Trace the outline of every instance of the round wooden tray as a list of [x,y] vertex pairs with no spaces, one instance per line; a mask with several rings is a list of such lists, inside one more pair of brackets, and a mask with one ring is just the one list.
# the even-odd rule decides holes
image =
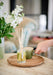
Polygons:
[[8,63],[14,66],[23,67],[31,67],[39,65],[43,63],[44,61],[43,57],[37,55],[33,56],[32,55],[32,59],[28,59],[27,58],[26,63],[20,63],[22,64],[18,63],[17,62],[17,55],[13,55],[15,56],[12,56],[7,59]]

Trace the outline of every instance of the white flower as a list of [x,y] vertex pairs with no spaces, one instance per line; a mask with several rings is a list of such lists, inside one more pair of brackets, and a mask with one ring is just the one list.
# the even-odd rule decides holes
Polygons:
[[6,20],[7,23],[11,23],[11,27],[12,25],[14,29],[17,25],[18,24],[20,24],[21,23],[23,19],[23,15],[19,13],[22,11],[23,11],[23,7],[21,6],[16,5],[16,9],[13,10],[11,15],[8,15],[6,19]]
[[23,7],[21,6],[16,5],[16,8],[18,11],[19,12],[23,11]]
[[10,23],[14,20],[11,15],[8,15],[7,19],[6,17],[6,23]]
[[16,9],[13,10],[12,13],[13,14],[16,16],[18,16],[18,13],[22,11],[23,11],[22,6],[20,6],[16,5]]
[[16,20],[19,25],[23,20],[23,17],[18,17]]
[[11,27],[12,25],[14,29],[15,28],[17,24],[16,22],[15,24],[16,20],[15,20],[11,22]]

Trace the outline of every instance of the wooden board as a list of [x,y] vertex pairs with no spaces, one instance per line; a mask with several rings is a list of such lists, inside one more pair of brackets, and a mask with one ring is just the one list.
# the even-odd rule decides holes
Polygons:
[[27,58],[26,63],[20,63],[22,64],[18,63],[17,62],[17,55],[13,55],[15,56],[11,56],[7,59],[8,63],[14,66],[23,67],[31,67],[39,65],[43,63],[44,61],[43,57],[37,55],[33,56],[32,55],[32,59],[28,59]]

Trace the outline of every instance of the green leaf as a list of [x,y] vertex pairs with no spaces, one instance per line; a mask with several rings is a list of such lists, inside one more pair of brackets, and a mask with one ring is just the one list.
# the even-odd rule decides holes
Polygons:
[[9,38],[14,36],[9,33],[11,33],[15,32],[15,28],[14,30],[13,26],[11,26],[11,23],[8,23],[8,25],[5,21],[4,17],[0,18],[0,37],[5,37],[5,36]]
[[3,6],[4,3],[2,2],[0,2],[0,6]]
[[21,5],[20,8],[23,9],[23,5]]
[[24,13],[22,13],[22,16],[24,16]]
[[18,27],[18,24],[17,25]]
[[14,32],[15,32],[15,29],[13,27],[11,31]]
[[2,42],[0,37],[0,44]]
[[11,37],[12,37],[14,36],[10,34],[6,34],[6,36]]
[[24,15],[24,13],[18,15],[19,17],[23,17]]
[[9,34],[5,34],[5,35],[9,40],[10,38],[11,37],[15,37],[13,35]]

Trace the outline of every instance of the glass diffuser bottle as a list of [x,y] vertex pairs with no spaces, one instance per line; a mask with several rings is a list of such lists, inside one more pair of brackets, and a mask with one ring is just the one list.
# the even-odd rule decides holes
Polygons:
[[26,61],[26,53],[23,47],[24,35],[22,26],[21,28],[20,26],[17,30],[18,36],[19,46],[19,50],[17,50],[17,62],[20,63],[25,63]]

